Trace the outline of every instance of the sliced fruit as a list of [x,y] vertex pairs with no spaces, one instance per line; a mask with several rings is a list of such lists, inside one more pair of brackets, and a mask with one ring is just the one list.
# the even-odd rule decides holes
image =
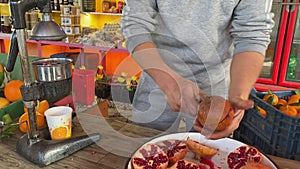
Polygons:
[[[50,108],[49,102],[46,100],[39,101],[38,99],[37,104],[37,106],[35,108],[36,111],[43,115],[44,115],[44,112],[48,109]],[[26,107],[24,107],[24,112],[28,112],[28,111]]]
[[210,167],[208,165],[200,163],[196,163],[189,161],[185,160],[181,160],[179,161],[169,168],[170,169],[210,169]]
[[250,159],[253,162],[257,163],[261,163],[263,159],[262,155],[255,147],[247,145],[243,146],[238,147],[235,151],[234,151],[228,154],[227,160],[228,168],[231,169],[239,169],[247,164],[247,163]]
[[163,169],[167,169],[168,165],[168,161],[169,161],[168,157],[164,151],[158,146],[154,144],[147,144],[139,149],[133,156],[131,160],[131,163],[134,169],[156,168]]
[[218,150],[205,145],[198,142],[194,140],[193,140],[189,137],[188,137],[186,142],[189,149],[190,150],[195,154],[195,158],[198,159],[200,159],[202,157],[206,157],[210,158],[217,154]]
[[188,151],[188,148],[185,141],[181,140],[172,139],[170,140],[164,140],[157,143],[156,143],[167,155],[169,159],[169,166],[173,165],[174,164],[178,161],[184,158],[185,158],[186,155]]
[[[29,125],[29,121],[28,112],[26,112],[22,115],[21,115],[18,121],[20,122],[18,123],[22,123],[19,126],[20,131],[24,133],[27,133],[27,126],[25,121],[27,121],[28,125],[28,127],[30,127]],[[45,115],[43,115],[38,112],[36,112],[36,116],[37,128],[40,129],[44,127],[45,127],[46,123],[44,116]]]

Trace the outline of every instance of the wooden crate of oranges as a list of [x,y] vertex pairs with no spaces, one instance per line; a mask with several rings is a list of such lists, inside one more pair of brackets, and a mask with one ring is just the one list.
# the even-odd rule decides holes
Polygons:
[[296,91],[277,91],[275,92],[270,91],[266,92],[258,92],[254,93],[249,96],[250,99],[254,100],[255,104],[254,108],[247,110],[239,128],[234,132],[234,138],[243,142],[247,144],[255,146],[263,152],[269,154],[300,161],[300,94]]

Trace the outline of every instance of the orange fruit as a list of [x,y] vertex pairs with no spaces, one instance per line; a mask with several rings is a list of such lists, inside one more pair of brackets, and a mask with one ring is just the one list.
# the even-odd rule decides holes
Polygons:
[[298,111],[300,112],[300,94],[296,94],[291,96],[290,97],[287,104],[289,104],[291,106],[295,107],[297,110]]
[[4,94],[7,100],[11,101],[9,102],[14,102],[22,98],[22,93],[21,95],[20,87],[24,85],[24,82],[23,82],[19,80],[12,80],[10,81],[5,85],[4,90]]
[[[39,101],[38,99],[37,104],[37,106],[35,108],[36,111],[43,115],[44,115],[44,113],[48,108],[49,110],[50,105],[49,107],[49,102],[46,100]],[[26,107],[24,107],[24,112],[28,112],[28,111]]]
[[297,114],[297,110],[294,106],[287,105],[283,106],[282,106],[278,109],[287,115],[292,116],[297,116],[298,112]]
[[[43,115],[44,115],[45,111],[50,108],[49,103],[47,100],[38,101],[40,100],[37,101],[37,107],[36,105],[35,110]],[[28,111],[26,107],[24,107],[24,112],[28,112]]]
[[300,94],[293,94],[295,95],[291,95],[289,99],[290,100],[299,100],[300,98]]
[[265,110],[258,106],[255,106],[256,110],[262,115],[263,115],[265,118],[267,114]]
[[282,106],[286,105],[287,103],[288,102],[284,99],[279,99],[278,103],[277,103],[276,107],[279,108]]
[[5,98],[1,97],[0,98],[0,109],[10,104],[10,101]]
[[[20,131],[24,133],[27,133],[27,127],[26,123],[23,123],[21,122],[27,121],[28,123],[28,127],[30,127],[29,125],[29,121],[28,112],[26,112],[22,115],[21,115],[18,121],[20,122],[18,123],[21,123],[19,126]],[[46,122],[44,116],[45,115],[43,115],[38,112],[36,112],[36,116],[37,128],[39,129],[43,128],[46,124]]]
[[62,140],[67,138],[67,135],[68,131],[67,127],[58,127],[54,129],[51,133],[51,138],[54,140]]
[[43,101],[38,101],[37,107],[36,110],[40,113],[44,115],[44,113],[48,108],[49,110],[50,105],[49,107],[49,102],[46,100],[41,100]]
[[268,103],[272,105],[272,106],[276,106],[277,105],[279,100],[277,95],[272,93],[269,89],[268,92],[265,96],[264,94],[263,100]]

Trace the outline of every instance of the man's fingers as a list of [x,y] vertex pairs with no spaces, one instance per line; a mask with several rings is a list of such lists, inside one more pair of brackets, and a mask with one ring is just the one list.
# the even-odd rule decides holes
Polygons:
[[228,126],[225,130],[219,131],[215,131],[207,130],[204,128],[203,127],[198,120],[195,120],[194,125],[194,129],[198,131],[206,137],[206,138],[211,139],[216,139],[225,138],[231,135],[235,129],[236,130],[238,128],[239,124],[242,119],[244,115],[244,113],[243,111],[239,111],[239,112],[235,114],[234,120],[232,121],[231,125]]
[[239,109],[246,110],[254,107],[254,101],[252,100],[246,100],[238,99],[234,99],[232,100],[231,101],[231,102],[236,109]]
[[242,119],[244,115],[244,112],[242,111],[239,113],[237,113],[232,122],[225,130],[212,133],[211,135],[205,136],[210,139],[215,139],[224,138],[230,136],[239,126],[239,124]]

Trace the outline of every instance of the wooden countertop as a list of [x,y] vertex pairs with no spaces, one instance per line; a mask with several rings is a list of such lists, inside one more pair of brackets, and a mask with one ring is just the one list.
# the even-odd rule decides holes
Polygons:
[[[132,124],[120,114],[116,117],[112,116],[105,118],[100,117],[99,111],[92,108],[82,113],[77,113],[77,118],[74,119],[73,137],[86,134],[91,134],[96,132],[100,133],[101,138],[98,142],[86,147],[63,159],[42,168],[49,169],[67,168],[74,169],[122,169],[126,168],[128,162],[133,152],[140,146],[149,140],[153,137],[157,137],[158,134],[163,134],[156,130],[151,129],[138,126]],[[0,145],[0,168],[7,169],[15,169],[17,168],[28,169],[41,168],[36,165],[26,160],[16,152],[16,143],[19,137],[24,134],[17,132],[15,135],[7,139],[3,139]],[[268,157],[281,169],[296,169],[300,168],[300,161],[290,160],[272,156]]]

